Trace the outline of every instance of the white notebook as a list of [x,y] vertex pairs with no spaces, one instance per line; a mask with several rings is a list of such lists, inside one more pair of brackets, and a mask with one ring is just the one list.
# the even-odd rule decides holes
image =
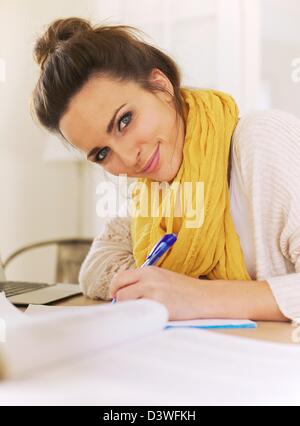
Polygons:
[[[187,328],[218,329],[241,328],[256,328],[257,324],[253,321],[249,320],[225,319],[194,319],[192,320],[168,321],[164,327],[165,329],[176,328]],[[36,305],[29,305],[25,312],[28,315],[33,316],[40,315],[57,312],[67,311],[72,312],[76,312],[77,310],[86,307],[58,306]]]
[[0,357],[2,377],[19,379],[2,381],[0,385],[0,404],[19,405],[37,405],[173,405],[285,403],[300,402],[300,371],[299,367],[300,345],[277,344],[215,333],[205,330],[186,328],[165,330],[167,311],[163,305],[147,300],[66,309],[30,308],[27,314],[22,314],[0,294],[0,316],[4,317],[7,324],[7,341],[0,344]]
[[[117,344],[151,334],[163,329],[167,319],[167,311],[164,306],[150,300],[121,303],[117,305],[102,304],[76,308],[64,309],[45,307],[36,308],[32,307],[27,313],[22,313],[6,299],[4,293],[0,293],[0,318],[5,322],[5,341],[0,344],[0,378],[9,378],[21,375],[59,361],[73,358]],[[39,316],[37,310],[33,313],[35,309],[39,309]]]
[[161,304],[148,300],[131,301],[114,304],[104,304],[76,307],[60,307],[40,305],[29,305],[24,314],[9,302],[3,293],[0,293],[0,318],[6,322],[6,342],[1,344],[0,351],[0,377],[13,377],[28,371],[71,357],[75,357],[90,351],[98,350],[116,344],[170,328],[204,328],[247,327],[256,326],[251,321],[223,320],[213,320],[167,321],[168,315],[166,308]]

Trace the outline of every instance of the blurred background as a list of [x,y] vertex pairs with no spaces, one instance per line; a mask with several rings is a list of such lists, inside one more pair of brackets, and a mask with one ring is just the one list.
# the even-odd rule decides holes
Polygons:
[[[3,260],[13,251],[24,245],[55,238],[94,238],[104,226],[105,220],[97,217],[96,206],[99,196],[96,192],[97,184],[108,177],[103,174],[100,167],[86,162],[62,146],[56,138],[50,136],[33,122],[29,109],[30,96],[38,77],[38,66],[33,62],[32,51],[35,40],[52,20],[63,17],[78,16],[89,18],[93,23],[130,24],[142,29],[147,35],[146,41],[156,45],[172,56],[180,66],[184,84],[204,88],[215,88],[231,93],[239,103],[241,115],[253,110],[275,108],[286,110],[300,117],[300,0],[160,0],[43,0],[0,0],[0,203],[1,207],[0,226],[0,252]],[[14,279],[44,281],[54,281],[55,247],[39,249],[20,258],[7,269],[7,278]]]

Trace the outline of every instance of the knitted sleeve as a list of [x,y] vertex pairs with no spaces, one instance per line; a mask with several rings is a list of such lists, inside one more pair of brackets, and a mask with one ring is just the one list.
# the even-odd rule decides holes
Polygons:
[[237,150],[240,170],[245,190],[247,194],[254,240],[256,273],[258,280],[267,280],[280,310],[289,319],[300,318],[300,120],[291,114],[278,110],[271,110],[252,113],[242,119],[236,130],[237,136]]
[[[268,277],[267,280],[271,288],[280,309],[287,318],[295,320],[300,318],[300,219],[299,214],[300,210],[298,205],[298,209],[292,205],[291,212],[291,220],[296,220],[296,215],[298,211],[298,225],[295,221],[293,225],[287,224],[283,232],[282,239],[282,250],[283,254],[294,266],[294,271],[288,274],[272,277]],[[287,234],[285,239],[284,235],[285,231]]]
[[110,300],[109,295],[109,287],[112,277],[119,271],[130,269],[135,269],[135,263],[132,250],[130,227],[130,218],[123,218],[117,217],[109,220],[106,224],[103,231],[99,236],[95,238],[89,252],[80,268],[79,279],[80,288],[87,297],[94,299]]

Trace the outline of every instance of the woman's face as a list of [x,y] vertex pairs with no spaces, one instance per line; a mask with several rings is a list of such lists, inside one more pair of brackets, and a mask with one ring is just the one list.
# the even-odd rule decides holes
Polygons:
[[[158,181],[172,181],[178,171],[182,161],[183,146],[185,137],[183,120],[179,116],[176,123],[176,115],[171,95],[161,92],[151,93],[143,89],[134,82],[119,82],[107,77],[93,77],[71,100],[68,110],[63,116],[59,124],[60,130],[66,140],[86,154],[88,160],[99,164],[108,172],[114,175],[126,174],[130,177],[147,178]],[[151,76],[152,83],[159,84],[173,94],[173,89],[171,83],[163,73],[156,69]],[[148,164],[153,155],[153,162]]]

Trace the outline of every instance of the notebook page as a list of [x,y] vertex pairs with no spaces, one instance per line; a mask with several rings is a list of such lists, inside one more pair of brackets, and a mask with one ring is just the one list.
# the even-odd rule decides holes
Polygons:
[[[165,328],[190,328],[217,329],[240,328],[256,328],[257,324],[253,321],[249,320],[223,319],[197,319],[193,320],[169,321],[165,324]],[[25,313],[31,316],[35,316],[66,309],[67,310],[81,309],[83,307],[59,306],[33,305],[29,305]]]
[[[91,306],[95,306],[96,305],[78,306],[58,306],[40,305],[30,304],[25,311],[25,315],[32,317],[34,316],[35,317],[51,313],[67,311],[68,312],[76,312],[79,308],[79,310],[83,309],[87,309]],[[108,306],[105,304],[103,304],[103,306]]]
[[95,305],[76,309],[59,311],[31,318],[24,314],[25,318],[30,320],[11,327],[7,341],[0,346],[0,355],[6,366],[5,377],[13,377],[40,368],[53,363],[77,357],[87,353],[91,353],[133,339],[137,339],[162,330],[167,319],[167,310],[163,305],[149,300],[121,302],[115,305]]
[[11,303],[6,297],[4,292],[0,292],[0,317],[5,323],[7,327],[14,325],[12,324],[23,322],[27,320],[27,319],[22,312]]
[[215,329],[239,328],[256,328],[256,323],[252,321],[248,320],[224,319],[199,319],[195,320],[171,321],[166,323],[166,328],[194,328]]
[[75,405],[171,405],[268,404],[283,404],[300,403],[300,371],[299,367],[300,345],[276,344],[232,336],[218,334],[203,330],[183,329],[173,329],[168,331],[159,332],[144,339],[134,340],[123,346],[113,346],[105,351],[79,358],[62,366],[49,368],[42,374],[37,374],[27,379],[0,385],[0,401],[6,400],[6,404]]

